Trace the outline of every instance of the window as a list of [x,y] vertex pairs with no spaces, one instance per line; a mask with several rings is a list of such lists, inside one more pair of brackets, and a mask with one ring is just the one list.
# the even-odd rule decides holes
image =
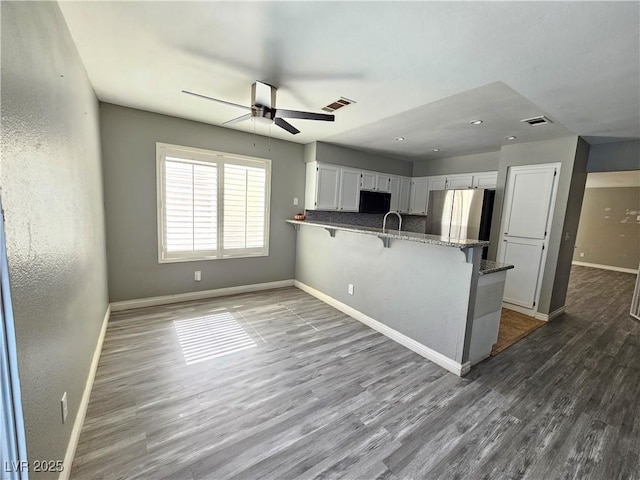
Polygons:
[[235,257],[268,256],[270,181],[271,160],[232,155],[218,152],[158,143],[157,148],[159,255],[159,262],[171,262]]

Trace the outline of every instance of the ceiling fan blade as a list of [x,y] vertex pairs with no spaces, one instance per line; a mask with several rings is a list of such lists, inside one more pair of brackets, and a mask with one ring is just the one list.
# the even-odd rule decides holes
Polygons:
[[224,122],[223,125],[230,125],[251,119],[252,115],[253,114],[249,113],[244,115],[243,115],[234,119]]
[[307,119],[312,120],[327,121],[331,121],[331,122],[335,120],[335,116],[330,114],[324,114],[291,110],[276,109],[276,117],[288,118]]
[[233,106],[245,109],[246,110],[251,110],[251,107],[246,106],[229,102],[200,94],[184,90],[182,90],[182,93],[188,94],[197,97],[213,101],[227,105]]
[[277,117],[275,119],[275,124],[280,127],[295,135],[296,134],[300,133],[300,131],[294,127],[294,126],[284,120],[284,119]]

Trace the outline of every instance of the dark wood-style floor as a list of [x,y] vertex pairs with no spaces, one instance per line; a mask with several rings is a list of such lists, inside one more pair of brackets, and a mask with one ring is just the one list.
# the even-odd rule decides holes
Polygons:
[[639,479],[640,471],[640,324],[628,315],[634,275],[574,267],[566,314],[547,324],[507,350],[475,367],[466,378],[459,378],[295,288],[114,314],[109,325],[86,419],[72,471],[75,479],[123,478],[168,479],[287,479],[291,478],[414,479]]

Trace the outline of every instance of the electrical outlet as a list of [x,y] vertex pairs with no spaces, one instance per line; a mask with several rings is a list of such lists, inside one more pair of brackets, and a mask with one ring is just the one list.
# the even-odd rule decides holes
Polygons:
[[583,258],[585,255],[585,253],[584,252],[580,252],[579,256],[581,257],[579,258]]
[[352,284],[348,284],[348,294],[350,295],[354,295],[354,285]]
[[62,421],[63,425],[66,421],[68,416],[67,393],[68,392],[64,392],[64,393],[61,400],[61,405]]
[[200,280],[201,282],[201,271],[195,271],[194,274],[194,280],[199,282]]
[[296,206],[299,204],[299,200],[298,197],[294,197],[293,200],[293,205]]

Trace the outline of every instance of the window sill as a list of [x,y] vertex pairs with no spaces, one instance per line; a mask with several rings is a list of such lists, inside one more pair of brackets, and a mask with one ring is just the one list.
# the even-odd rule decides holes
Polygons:
[[199,257],[171,258],[167,259],[163,258],[159,258],[158,263],[161,264],[174,263],[197,262],[216,260],[226,260],[244,258],[267,257],[269,256],[269,252],[264,252],[266,253],[254,254],[237,255],[229,256],[209,256]]

